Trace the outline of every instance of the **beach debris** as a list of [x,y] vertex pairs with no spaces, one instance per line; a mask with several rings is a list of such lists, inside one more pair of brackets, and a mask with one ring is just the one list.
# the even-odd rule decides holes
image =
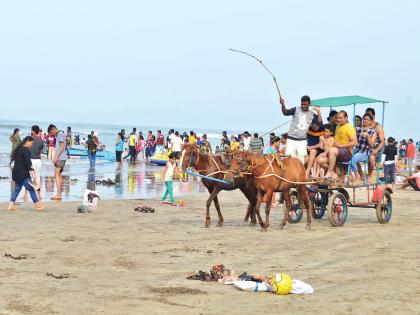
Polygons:
[[97,207],[97,203],[100,198],[97,191],[90,190],[85,188],[83,200],[83,204],[79,206],[78,205],[77,212],[80,213],[89,213],[96,209]]
[[186,279],[190,280],[211,281],[219,281],[217,280],[222,279],[225,277],[230,277],[235,276],[235,275],[234,271],[225,268],[224,264],[220,264],[212,266],[209,272],[205,272],[201,270],[200,269],[198,273],[192,273],[187,276]]
[[21,260],[30,258],[28,254],[20,254],[22,255],[15,256],[9,253],[5,253],[4,256],[4,257],[11,258],[17,260]]
[[109,178],[105,180],[95,180],[96,185],[97,184],[108,185],[119,185],[120,183],[120,181],[116,181],[111,179],[112,178]]
[[70,181],[72,183],[76,183],[80,180],[77,178],[71,178]]
[[249,274],[245,272],[237,276],[234,271],[226,268],[223,264],[219,264],[212,267],[208,273],[201,270],[197,273],[192,273],[188,275],[186,279],[193,280],[197,280],[209,282],[216,281],[219,283],[227,285],[234,285],[235,288],[245,291],[260,292],[271,292],[278,295],[297,294],[310,294],[314,292],[314,290],[312,286],[302,281],[296,279],[292,279],[292,277],[285,273],[278,273],[273,276],[262,276],[258,274]]
[[77,213],[90,213],[91,211],[92,210],[88,207],[90,206],[83,205],[79,205],[77,209]]
[[155,209],[151,207],[147,206],[139,206],[135,208],[134,211],[138,212],[147,213],[154,213],[155,211]]
[[6,176],[0,176],[0,180],[6,180],[10,178]]
[[46,277],[47,276],[57,279],[65,279],[70,277],[70,274],[68,273],[63,273],[56,275],[52,273],[46,273]]

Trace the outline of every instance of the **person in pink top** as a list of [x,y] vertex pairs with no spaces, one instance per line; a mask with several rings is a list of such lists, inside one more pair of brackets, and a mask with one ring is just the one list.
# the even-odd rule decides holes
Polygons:
[[399,188],[401,189],[404,189],[410,186],[415,190],[418,191],[420,191],[420,165],[417,165],[415,171],[416,169],[416,173],[406,178],[406,180],[403,185]]
[[415,156],[416,148],[413,142],[413,139],[410,138],[408,141],[407,152],[407,164],[409,175],[410,177],[413,173],[412,171],[414,164],[414,160]]
[[48,150],[48,154],[47,156],[48,160],[52,160],[54,156],[55,152],[56,139],[53,134],[48,134],[45,139]]

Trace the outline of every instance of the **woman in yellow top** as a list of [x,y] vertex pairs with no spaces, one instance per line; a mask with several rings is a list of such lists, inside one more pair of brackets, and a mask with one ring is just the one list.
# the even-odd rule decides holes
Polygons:
[[195,145],[197,141],[195,134],[193,131],[190,131],[190,134],[188,138],[188,142],[191,144]]
[[232,135],[230,149],[233,152],[238,151],[240,147],[240,143],[239,143],[237,138],[233,136]]

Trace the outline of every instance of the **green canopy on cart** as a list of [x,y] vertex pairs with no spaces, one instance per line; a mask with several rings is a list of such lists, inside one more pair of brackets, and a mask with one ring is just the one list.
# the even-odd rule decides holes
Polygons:
[[315,106],[324,107],[335,107],[353,105],[359,104],[380,103],[388,103],[387,101],[376,99],[361,96],[355,95],[351,96],[347,96],[335,97],[325,98],[314,100],[311,101],[311,105]]

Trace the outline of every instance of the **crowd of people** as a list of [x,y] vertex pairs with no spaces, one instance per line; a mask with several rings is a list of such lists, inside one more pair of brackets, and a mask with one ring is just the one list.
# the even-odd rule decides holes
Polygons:
[[[415,164],[416,151],[420,154],[420,141],[414,143],[413,139],[397,141],[391,136],[386,139],[382,125],[375,120],[375,109],[367,108],[363,116],[355,116],[352,125],[345,110],[330,111],[325,124],[319,108],[314,107],[315,112],[310,109],[311,101],[308,96],[302,96],[300,107],[286,108],[284,98],[280,99],[282,113],[286,116],[293,116],[289,131],[278,136],[274,132],[270,133],[269,143],[265,144],[263,138],[256,133],[252,135],[247,131],[237,135],[230,135],[224,130],[221,136],[220,143],[213,149],[205,134],[199,136],[193,131],[182,133],[171,128],[166,136],[158,129],[156,135],[151,130],[145,135],[134,128],[128,136],[123,128],[119,133],[114,143],[117,163],[121,166],[123,159],[128,158],[131,163],[135,163],[139,159],[147,159],[156,153],[171,152],[170,162],[180,158],[183,145],[189,143],[197,146],[201,152],[217,154],[230,153],[241,150],[265,154],[279,154],[297,158],[305,164],[308,178],[324,177],[343,180],[349,179],[357,182],[370,179],[375,170],[376,162],[383,161],[383,167],[385,183],[390,184],[395,183],[395,173],[399,165],[405,165],[408,172],[408,177],[402,188],[411,186],[416,190],[420,190],[420,166]],[[42,209],[39,193],[41,162],[41,154],[45,154],[55,167],[54,173],[57,189],[56,194],[51,200],[62,200],[62,173],[73,144],[85,146],[91,169],[95,168],[96,152],[105,148],[96,135],[93,131],[81,141],[79,134],[72,138],[72,128],[68,127],[66,133],[51,124],[45,134],[37,124],[31,127],[31,135],[21,139],[19,128],[15,129],[9,139],[12,146],[11,155],[12,177],[16,185],[11,197],[9,208],[13,209],[17,197],[22,188],[25,187],[25,197],[28,193],[38,209]],[[173,169],[166,167],[165,178],[173,175]],[[166,193],[173,199],[169,185]]]

